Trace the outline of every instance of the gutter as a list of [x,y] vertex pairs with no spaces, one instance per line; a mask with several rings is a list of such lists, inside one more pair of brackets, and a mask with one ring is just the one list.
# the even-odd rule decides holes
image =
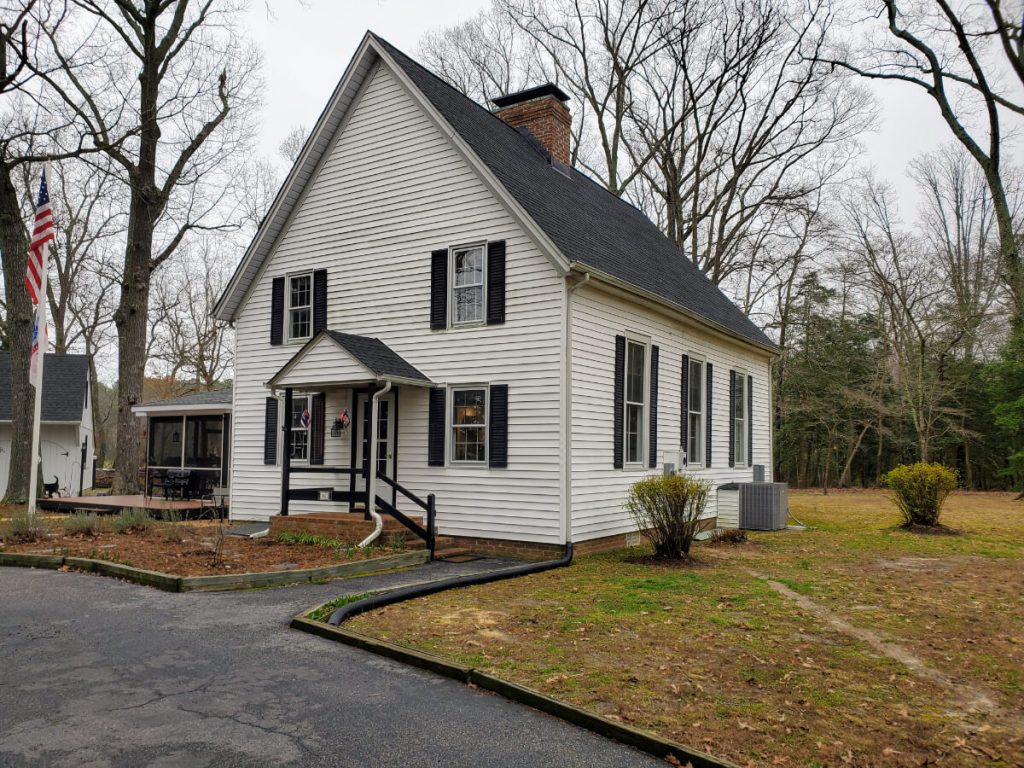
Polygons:
[[564,345],[562,378],[563,404],[562,412],[563,426],[563,532],[565,544],[571,545],[572,539],[572,438],[572,299],[574,293],[590,281],[592,275],[585,271],[578,281],[567,285],[564,325]]
[[496,571],[460,576],[421,584],[371,596],[345,605],[337,609],[329,618],[327,623],[333,626],[338,626],[346,620],[362,613],[396,603],[452,589],[477,585],[523,576],[569,566],[573,559],[573,545],[569,541],[565,546],[564,555],[558,559],[516,566]]
[[379,398],[389,392],[392,387],[392,382],[388,380],[383,388],[375,391],[371,398],[370,431],[367,449],[370,454],[367,458],[369,463],[369,469],[366,480],[367,496],[366,511],[375,522],[374,530],[363,540],[357,545],[361,548],[367,547],[379,537],[383,528],[383,520],[380,514],[375,510],[376,504],[377,466],[376,455],[378,431]]

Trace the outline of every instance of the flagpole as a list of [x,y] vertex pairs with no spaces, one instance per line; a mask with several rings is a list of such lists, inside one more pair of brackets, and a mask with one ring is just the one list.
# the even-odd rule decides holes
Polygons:
[[[38,295],[37,314],[39,351],[35,379],[32,383],[34,387],[34,406],[29,493],[28,506],[28,516],[36,515],[38,479],[41,468],[40,443],[41,415],[45,355],[48,347],[46,330],[47,326],[47,294],[49,258],[45,258],[40,279],[41,287]],[[50,182],[50,169],[48,161],[45,165],[45,174],[48,186]],[[52,241],[44,245],[49,251]]]

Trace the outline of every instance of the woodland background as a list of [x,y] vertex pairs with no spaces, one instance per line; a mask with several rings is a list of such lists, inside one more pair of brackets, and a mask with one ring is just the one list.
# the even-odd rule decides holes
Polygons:
[[[414,56],[484,106],[491,97],[552,80],[572,96],[574,165],[648,214],[691,259],[781,345],[774,368],[776,477],[797,486],[876,485],[881,474],[901,461],[938,461],[958,469],[964,486],[983,489],[1019,487],[1024,480],[1024,342],[1020,253],[1024,199],[1019,132],[1024,122],[1024,11],[1020,2],[752,0],[494,0],[466,23],[425,33]],[[221,386],[232,378],[233,333],[209,314],[306,137],[308,129],[297,125],[273,157],[259,158],[254,135],[263,110],[260,55],[235,23],[245,4],[232,0],[0,0],[0,15],[9,37],[0,83],[0,250],[5,258],[0,345],[23,357],[31,315],[22,287],[25,235],[43,159],[51,156],[58,242],[49,280],[52,348],[91,354],[100,459],[116,466],[119,489],[131,491],[142,453],[130,406],[152,398]],[[859,140],[878,117],[871,87],[879,77],[926,91],[949,127],[949,145],[906,161],[919,195],[911,206],[862,164]],[[267,3],[267,14],[293,12],[290,2]],[[29,396],[15,381],[14,398]]]

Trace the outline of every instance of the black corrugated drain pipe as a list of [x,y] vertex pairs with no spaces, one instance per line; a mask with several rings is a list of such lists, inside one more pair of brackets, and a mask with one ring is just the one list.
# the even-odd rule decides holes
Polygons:
[[345,605],[337,609],[327,620],[330,625],[338,626],[347,619],[367,611],[415,598],[433,594],[455,588],[472,586],[512,578],[529,575],[570,565],[573,558],[573,544],[568,542],[562,557],[556,560],[530,563],[494,571],[454,577],[403,588],[371,596]]

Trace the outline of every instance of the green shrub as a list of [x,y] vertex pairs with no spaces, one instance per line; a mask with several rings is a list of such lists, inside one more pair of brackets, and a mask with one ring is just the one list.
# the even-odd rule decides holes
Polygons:
[[101,532],[104,526],[102,521],[98,514],[85,512],[76,512],[63,521],[64,534],[69,535],[76,535],[93,536]]
[[115,532],[121,534],[125,534],[137,532],[143,532],[149,529],[154,523],[147,510],[140,508],[124,508],[119,513],[112,521],[112,527]]
[[31,542],[44,538],[48,533],[47,528],[39,514],[29,515],[27,508],[17,508],[0,529],[0,537],[6,542]]
[[892,491],[894,500],[903,515],[905,528],[913,525],[932,526],[938,525],[942,507],[950,493],[956,488],[957,476],[955,471],[937,463],[917,463],[897,466],[881,478],[882,486]]
[[700,525],[700,518],[705,509],[711,487],[709,482],[684,475],[651,476],[635,483],[630,489],[625,506],[639,529],[646,532],[653,545],[656,556],[668,558],[688,558],[691,545]]

